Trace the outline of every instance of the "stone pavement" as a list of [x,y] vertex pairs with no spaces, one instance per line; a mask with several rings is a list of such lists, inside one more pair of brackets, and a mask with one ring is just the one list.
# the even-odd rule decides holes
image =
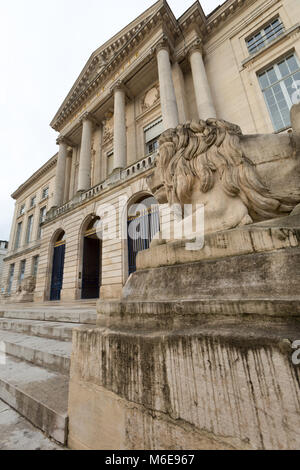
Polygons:
[[57,444],[44,436],[44,434],[36,428],[25,419],[2,401],[0,399],[0,450],[63,450],[63,447]]

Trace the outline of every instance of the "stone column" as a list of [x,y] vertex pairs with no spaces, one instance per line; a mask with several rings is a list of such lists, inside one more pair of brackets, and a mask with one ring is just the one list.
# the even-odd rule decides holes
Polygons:
[[188,108],[186,94],[184,78],[182,70],[178,62],[175,62],[172,68],[173,81],[174,85],[177,103],[179,119],[179,123],[185,123],[189,120],[188,115]]
[[57,162],[56,173],[55,185],[54,202],[54,207],[60,207],[63,203],[64,196],[65,180],[66,161],[68,152],[68,143],[64,137],[61,137],[56,141],[59,146],[59,150]]
[[76,191],[74,190],[75,186],[75,176],[77,160],[77,153],[78,149],[77,147],[73,147],[72,154],[72,162],[70,179],[69,192],[69,200],[72,200]]
[[64,204],[68,202],[69,201],[70,185],[71,174],[72,162],[72,153],[70,152],[68,152],[66,162],[65,180],[64,195]]
[[87,112],[82,118],[82,137],[81,146],[79,167],[78,188],[77,187],[78,192],[85,191],[89,190],[91,186],[91,153],[92,141],[93,121],[93,117]]
[[121,82],[119,82],[113,87],[114,99],[114,169],[121,169],[127,167],[127,147],[126,124],[126,116],[125,101],[126,97],[125,94],[125,90]]
[[170,56],[168,43],[166,41],[162,41],[157,47],[156,50],[158,67],[159,81],[160,85],[161,105],[164,129],[166,130],[170,128],[176,128],[179,123],[179,119],[178,110],[172,75],[172,72],[170,60]]
[[192,71],[195,94],[198,113],[199,119],[206,120],[210,118],[216,118],[216,112],[209,84],[203,59],[201,43],[199,42],[191,48],[189,54],[189,58],[191,66]]
[[95,155],[94,176],[94,183],[95,185],[99,184],[102,180],[102,153],[103,133],[103,128],[102,124],[99,124],[99,128],[96,135],[95,141],[96,151]]

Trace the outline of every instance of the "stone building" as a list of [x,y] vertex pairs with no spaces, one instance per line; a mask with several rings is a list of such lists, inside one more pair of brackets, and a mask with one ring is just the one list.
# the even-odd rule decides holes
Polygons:
[[[162,131],[188,121],[218,117],[238,124],[246,134],[289,132],[290,126],[290,107],[299,98],[300,70],[300,5],[298,0],[228,0],[206,17],[198,0],[177,20],[166,1],[160,0],[93,53],[50,124],[58,133],[58,152],[13,194],[16,204],[3,278],[5,298],[13,300],[23,279],[33,275],[37,280],[32,300],[39,302],[53,300],[70,301],[95,298],[108,299],[119,298],[130,273],[134,271],[136,252],[147,247],[159,224],[158,212],[146,181],[155,163],[158,138]],[[128,221],[147,228],[148,236],[140,243],[129,244],[126,236]],[[99,219],[112,233],[101,240],[96,235]],[[146,200],[147,211],[142,213],[133,206]]]
[[1,283],[2,275],[3,263],[3,259],[5,258],[7,251],[8,246],[8,242],[6,241],[0,241],[0,281]]

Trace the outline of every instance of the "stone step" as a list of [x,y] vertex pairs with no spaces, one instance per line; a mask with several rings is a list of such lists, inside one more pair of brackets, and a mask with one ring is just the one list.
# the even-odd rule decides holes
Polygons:
[[97,314],[95,309],[91,310],[79,309],[62,309],[56,308],[24,309],[12,309],[2,308],[0,312],[0,318],[20,319],[41,321],[52,322],[69,323],[92,324],[96,324]]
[[2,350],[4,345],[4,349],[7,354],[39,366],[68,375],[70,368],[70,358],[72,347],[72,343],[33,336],[2,330],[0,330],[0,344],[2,341]]
[[68,403],[68,388],[69,378],[62,374],[56,373],[45,368],[38,367],[25,361],[19,359],[8,355],[0,354],[0,398],[23,416],[35,426],[40,429],[48,436],[54,439],[61,444],[66,444],[68,423],[67,413]]
[[20,319],[0,318],[0,330],[4,330],[13,331],[18,333],[22,333],[27,335],[40,337],[59,340],[60,341],[72,341],[72,333],[73,329],[84,325],[82,324],[65,323],[55,322],[51,322],[28,320]]

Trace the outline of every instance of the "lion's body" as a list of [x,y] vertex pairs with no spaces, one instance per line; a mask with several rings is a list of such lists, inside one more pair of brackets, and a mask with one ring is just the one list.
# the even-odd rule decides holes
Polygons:
[[160,201],[165,197],[170,204],[191,204],[195,207],[202,203],[205,207],[206,230],[210,231],[235,227],[241,224],[264,220],[289,214],[300,201],[300,135],[267,135],[243,136],[239,127],[225,121],[215,120],[188,123],[167,131],[160,137],[160,151],[155,172],[149,180],[150,186]]

